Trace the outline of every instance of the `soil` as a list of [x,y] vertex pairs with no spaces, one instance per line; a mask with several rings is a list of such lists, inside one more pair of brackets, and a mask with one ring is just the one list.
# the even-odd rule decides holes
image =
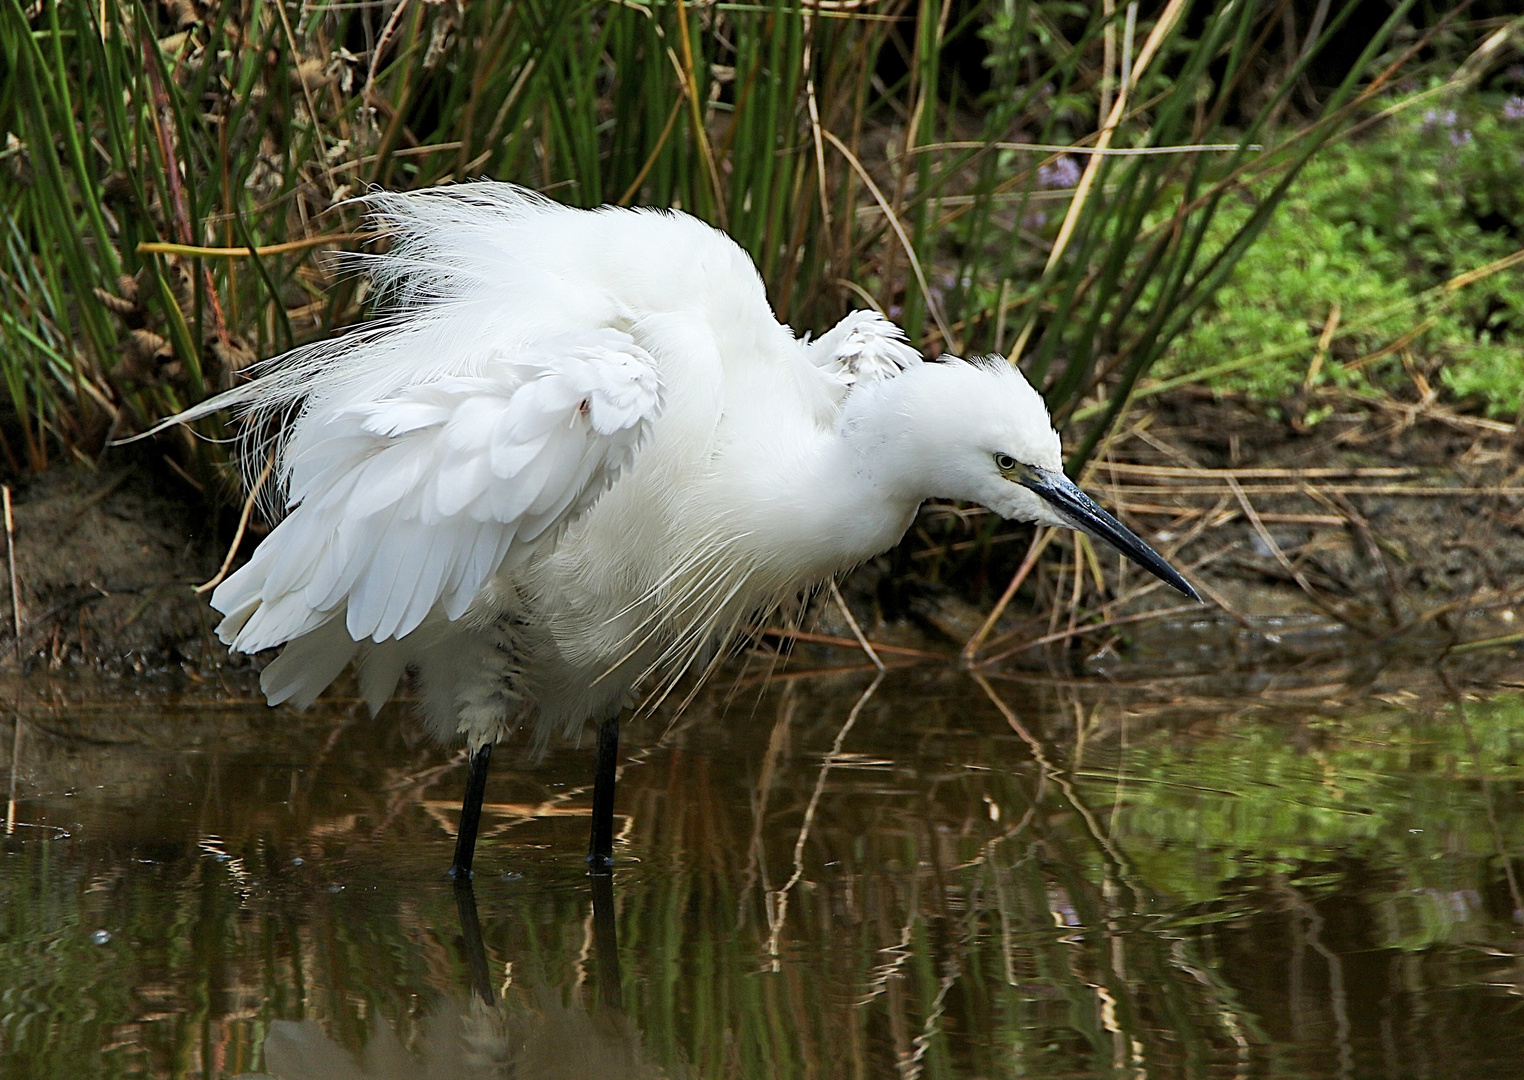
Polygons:
[[[1213,557],[1203,576],[1231,609],[1247,615],[1317,613],[1378,637],[1422,625],[1453,628],[1462,617],[1485,615],[1509,623],[1524,594],[1524,448],[1512,426],[1457,414],[1434,404],[1346,405],[1313,427],[1202,392],[1171,396],[1147,414],[1149,441],[1134,437],[1116,457],[1143,464],[1249,471],[1239,482],[1243,499],[1221,480],[1203,485],[1200,477],[1182,476],[1159,482],[1160,501],[1217,517],[1178,553],[1186,564]],[[1187,533],[1194,520],[1155,513],[1136,514],[1133,523],[1154,529],[1154,540]],[[1095,489],[1105,498],[1104,465],[1098,469]],[[1299,490],[1261,496],[1253,491],[1275,487]],[[1301,472],[1293,475],[1252,475],[1253,470]],[[1171,487],[1193,487],[1191,495],[1170,495]]]
[[[1510,426],[1454,414],[1434,405],[1350,404],[1312,426],[1228,399],[1186,389],[1136,412],[1086,482],[1093,495],[1208,590],[1225,616],[1248,628],[1255,620],[1304,618],[1339,624],[1357,640],[1424,634],[1455,640],[1517,633],[1524,596],[1524,496],[1524,456]],[[216,574],[229,537],[217,535],[217,518],[181,480],[146,466],[111,470],[59,469],[14,484],[17,559],[26,668],[85,665],[109,672],[218,670],[231,661],[211,630],[218,616],[191,588]],[[988,608],[935,585],[921,590],[911,605],[874,604],[875,583],[892,567],[926,565],[899,556],[866,566],[843,590],[875,639],[946,650],[974,633]],[[1111,553],[1101,552],[1113,617],[1180,603],[1166,588],[1132,596],[1149,581]],[[1026,549],[1025,537],[1018,533],[989,565],[987,591],[997,594]],[[1035,605],[1025,589],[997,629],[1019,637]],[[16,665],[8,602],[0,612],[0,665]],[[1342,476],[1265,477],[1252,470],[1345,470]],[[820,630],[847,635],[849,630],[822,604]],[[1068,590],[1050,562],[1037,588]],[[1176,470],[1169,476],[1124,471],[1127,465]],[[1051,600],[1035,607],[1046,634]],[[977,516],[964,514],[969,538],[982,526]],[[1353,475],[1370,469],[1406,470],[1394,476]],[[1234,469],[1243,502],[1221,472]],[[1260,518],[1257,525],[1244,510],[1246,501]]]
[[[101,470],[60,467],[14,482],[15,561],[19,587],[23,665],[28,669],[84,664],[111,672],[138,672],[200,666],[223,653],[211,632],[215,614],[192,588],[215,574],[223,556],[215,535],[215,517],[184,484],[136,464]],[[0,658],[12,668],[16,651],[8,584],[0,614]]]

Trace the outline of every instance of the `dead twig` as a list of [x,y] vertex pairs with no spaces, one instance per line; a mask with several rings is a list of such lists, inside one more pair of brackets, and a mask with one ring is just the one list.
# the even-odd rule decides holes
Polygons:
[[983,668],[1018,652],[1074,637],[1086,633],[1193,612],[1199,612],[1200,604],[1189,603],[1111,619],[1051,633],[1017,645],[978,662],[976,668]]
[[978,652],[996,623],[1021,585],[1029,575],[1041,553],[1054,536],[1053,528],[1039,527],[1034,534],[1026,556],[1003,593],[977,632],[967,640],[960,654],[960,661],[966,667],[972,666]]
[[9,793],[8,797],[5,830],[7,836],[14,834],[17,803],[17,794],[19,771],[19,758],[21,747],[23,722],[19,710],[14,713],[14,729],[10,765]]
[[1370,637],[1378,636],[1372,629],[1358,622],[1326,600],[1308,581],[1303,573],[1294,566],[1271,534],[1236,479],[1227,477],[1228,483],[1254,529],[1271,554],[1314,605],[1332,618],[1351,626]]
[[828,581],[829,590],[835,603],[848,623],[859,645],[870,660],[880,671],[885,669],[883,662],[879,657],[872,644],[868,641],[856,619],[842,596],[834,578]]
[[1218,468],[1149,465],[1110,461],[1097,463],[1096,468],[1124,475],[1146,477],[1226,480],[1230,477],[1240,480],[1249,479],[1290,479],[1297,480],[1320,479],[1399,478],[1419,477],[1422,471],[1412,467],[1325,467],[1316,468],[1248,467]]
[[[863,650],[871,655],[878,653],[899,655],[924,659],[943,660],[948,659],[945,655],[924,650],[878,642],[867,642],[836,636],[783,628],[767,627],[759,632],[761,636]],[[873,661],[880,667],[884,666],[879,658]]]

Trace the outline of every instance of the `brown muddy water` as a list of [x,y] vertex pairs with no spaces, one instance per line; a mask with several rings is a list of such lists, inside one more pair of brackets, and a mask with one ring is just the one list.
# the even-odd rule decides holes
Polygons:
[[[613,888],[596,896],[582,862],[590,801],[591,741],[534,759],[506,750],[495,757],[472,907],[445,879],[464,764],[458,755],[423,741],[398,705],[374,722],[351,700],[331,700],[304,714],[264,707],[242,675],[199,685],[34,676],[0,685],[2,754],[20,750],[0,871],[0,1077],[538,1078],[543,1077],[1524,1077],[1524,705],[1517,652],[1485,674],[1349,649],[1320,656],[1316,628],[1268,636],[1281,652],[1213,648],[1222,625],[1156,631],[1172,650],[1082,678],[1011,672],[980,682],[950,665],[775,675],[737,668],[713,681],[680,717],[668,710],[627,725]],[[859,662],[825,651],[794,656],[795,668]]]

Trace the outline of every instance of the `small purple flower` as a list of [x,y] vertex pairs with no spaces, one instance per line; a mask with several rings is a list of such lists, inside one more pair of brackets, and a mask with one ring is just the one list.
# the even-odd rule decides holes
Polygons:
[[1038,210],[1034,210],[1026,214],[1023,218],[1021,223],[1022,227],[1032,230],[1040,230],[1047,222],[1047,216],[1045,212]]
[[1505,120],[1512,121],[1524,120],[1524,96],[1514,95],[1503,105],[1502,115]]
[[1470,130],[1451,131],[1449,135],[1449,140],[1452,146],[1458,148],[1462,147],[1471,143],[1473,136]]
[[1081,169],[1072,157],[1064,156],[1050,164],[1039,167],[1037,177],[1040,186],[1046,188],[1071,188],[1078,184],[1081,177]]
[[1437,110],[1431,109],[1425,112],[1423,118],[1423,127],[1427,130],[1440,126],[1448,128],[1454,127],[1457,121],[1457,115],[1454,109]]

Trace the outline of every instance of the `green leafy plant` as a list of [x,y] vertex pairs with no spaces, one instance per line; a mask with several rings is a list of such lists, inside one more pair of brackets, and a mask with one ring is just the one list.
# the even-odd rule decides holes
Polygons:
[[[1506,260],[1524,248],[1524,196],[1517,182],[1524,151],[1524,98],[1482,93],[1461,94],[1429,92],[1385,103],[1388,117],[1310,163],[1266,228],[1258,244],[1243,258],[1216,297],[1210,313],[1184,334],[1161,368],[1169,376],[1260,353],[1263,359],[1216,377],[1211,384],[1266,400],[1283,398],[1305,385],[1348,385],[1366,392],[1383,392],[1407,381],[1405,367],[1438,377],[1449,391],[1496,415],[1511,416],[1519,410],[1524,379],[1524,270]],[[1208,243],[1217,242],[1247,210],[1234,206],[1214,222]]]

